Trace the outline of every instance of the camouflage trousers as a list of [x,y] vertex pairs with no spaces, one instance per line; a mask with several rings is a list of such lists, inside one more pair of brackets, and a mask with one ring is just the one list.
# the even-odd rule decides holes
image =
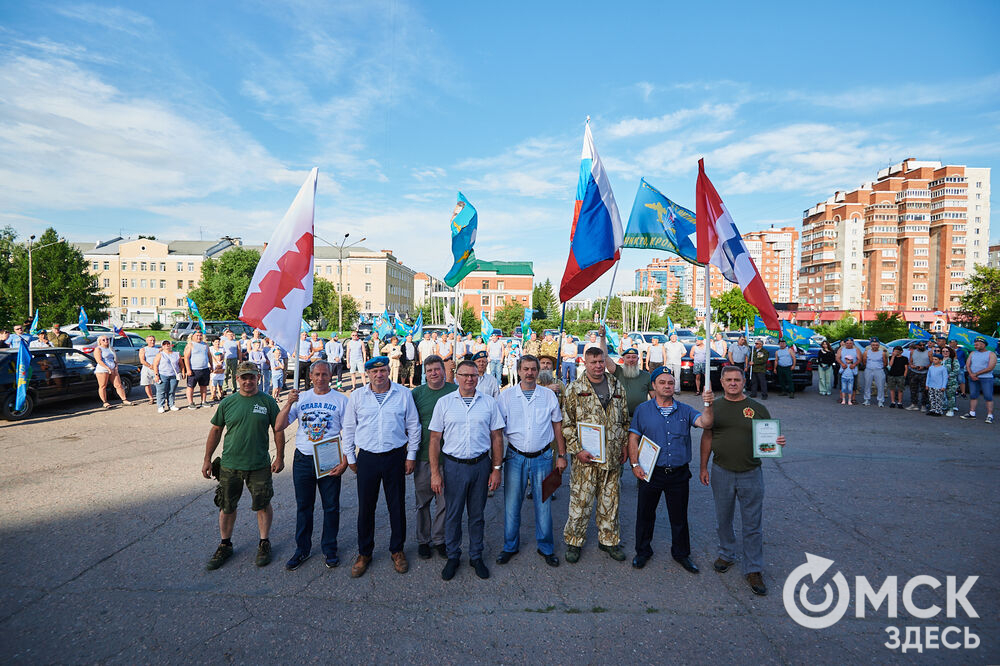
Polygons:
[[620,470],[617,465],[610,469],[603,469],[595,465],[587,465],[574,462],[571,472],[568,519],[563,533],[566,545],[580,547],[584,544],[592,510],[596,500],[596,520],[599,544],[611,546],[619,545],[620,540],[619,510],[620,488]]

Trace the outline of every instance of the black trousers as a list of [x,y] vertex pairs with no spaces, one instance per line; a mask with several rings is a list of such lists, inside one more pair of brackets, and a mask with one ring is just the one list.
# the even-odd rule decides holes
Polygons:
[[358,546],[359,554],[370,557],[374,549],[375,515],[380,485],[383,490],[390,520],[390,536],[389,549],[391,553],[403,552],[406,532],[405,507],[405,473],[406,445],[384,454],[372,453],[359,449],[357,453],[358,523]]
[[661,467],[656,467],[649,481],[637,481],[636,555],[650,557],[653,553],[651,546],[657,510],[661,494],[665,497],[672,535],[671,554],[675,559],[691,556],[690,537],[688,519],[689,480],[693,477],[688,466],[684,465],[668,473]]
[[756,370],[749,379],[749,391],[751,395],[756,395],[759,391],[762,396],[767,396],[767,389],[766,370],[758,372]]
[[[304,390],[307,390],[311,388],[311,381],[309,371],[311,365],[311,361],[303,361],[299,360],[299,382],[304,384]],[[298,389],[298,385],[294,388]]]

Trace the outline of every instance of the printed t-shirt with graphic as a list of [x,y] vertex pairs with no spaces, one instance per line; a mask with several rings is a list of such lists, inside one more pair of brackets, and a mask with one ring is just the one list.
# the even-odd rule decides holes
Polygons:
[[308,390],[299,394],[298,400],[291,406],[288,417],[289,423],[299,420],[295,443],[298,451],[306,455],[312,456],[314,443],[340,435],[344,413],[348,402],[347,396],[340,392],[331,390],[321,396],[313,390]]
[[251,396],[244,396],[239,391],[223,399],[219,404],[211,420],[212,425],[225,427],[221,466],[229,469],[249,471],[270,466],[269,447],[269,431],[275,424],[279,408],[274,398],[265,393],[258,392]]

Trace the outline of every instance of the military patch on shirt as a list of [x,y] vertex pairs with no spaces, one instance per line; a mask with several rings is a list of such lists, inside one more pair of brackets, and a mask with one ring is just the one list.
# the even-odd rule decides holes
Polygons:
[[755,412],[752,408],[748,407],[747,407],[743,410],[743,414],[745,418],[753,419]]

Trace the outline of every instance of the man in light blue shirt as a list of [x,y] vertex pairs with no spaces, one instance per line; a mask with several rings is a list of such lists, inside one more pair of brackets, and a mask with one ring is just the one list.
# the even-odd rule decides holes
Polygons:
[[395,569],[399,574],[408,572],[408,564],[403,551],[406,533],[405,506],[405,476],[413,472],[421,439],[421,427],[418,413],[410,391],[389,380],[389,358],[380,355],[365,363],[369,384],[353,391],[348,400],[343,427],[343,452],[351,469],[357,474],[358,500],[358,554],[350,575],[356,578],[364,574],[372,560],[375,531],[375,513],[380,486],[384,492],[390,520],[390,537],[389,548]]
[[487,350],[489,365],[489,372],[496,380],[498,387],[502,379],[502,371],[504,355],[503,344],[500,342],[498,334],[494,333],[487,345]]
[[343,360],[344,352],[343,344],[338,339],[335,332],[325,346],[326,359],[331,365],[333,374],[336,378],[336,389],[342,389],[342,376],[344,368]]
[[233,393],[237,392],[236,376],[235,372],[239,363],[243,358],[243,354],[239,341],[235,339],[235,335],[230,329],[226,329],[223,336],[222,345],[224,351],[225,367],[225,377],[224,381],[228,380]]

